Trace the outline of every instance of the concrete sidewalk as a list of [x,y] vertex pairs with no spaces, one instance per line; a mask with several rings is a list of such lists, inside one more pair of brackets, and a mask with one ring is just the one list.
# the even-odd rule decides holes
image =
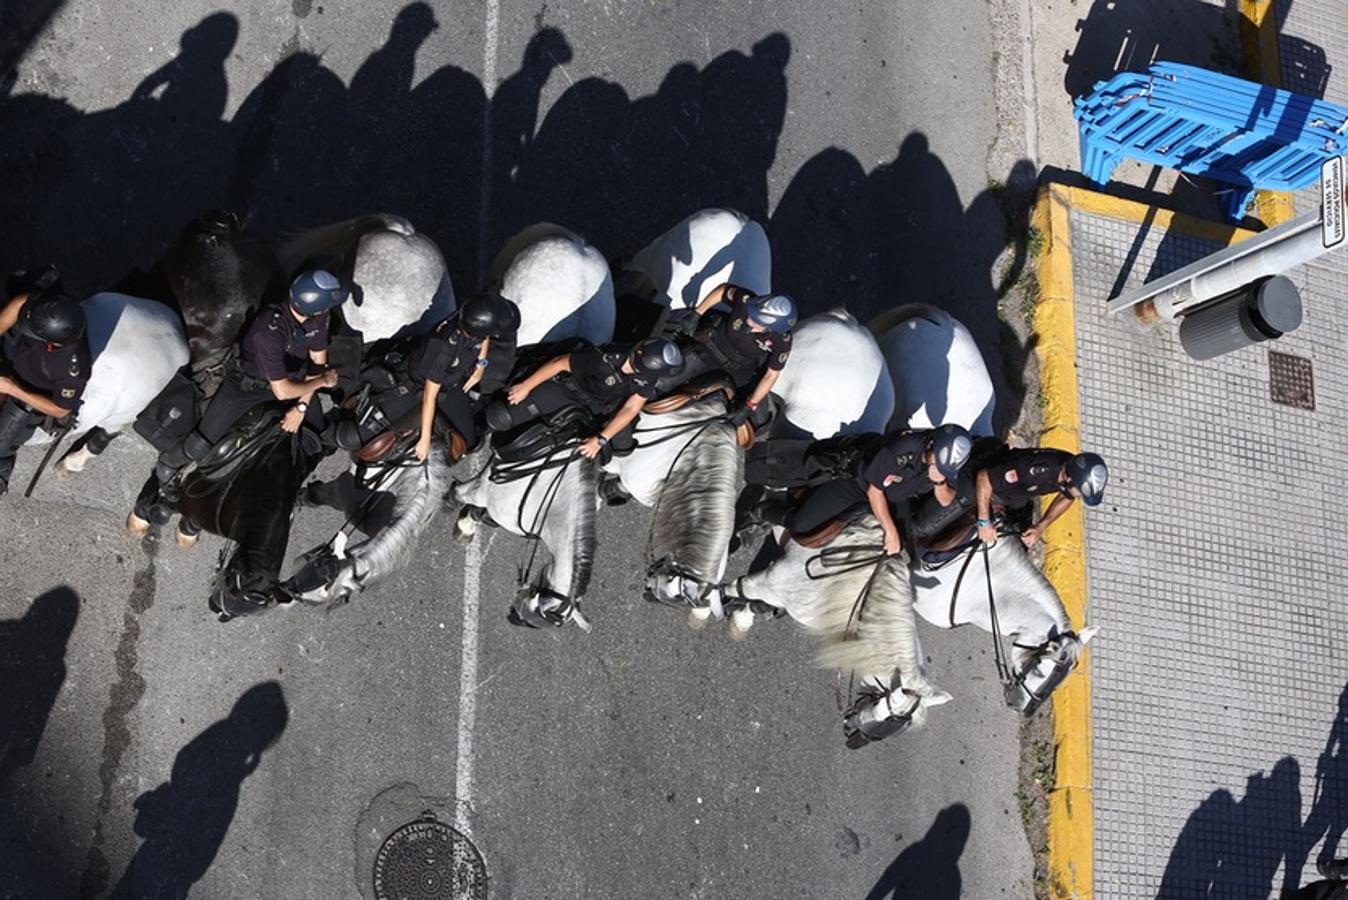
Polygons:
[[[1055,349],[1040,358],[1068,369],[1067,388],[1044,379],[1046,394],[1067,391],[1080,419],[1065,437],[1107,457],[1113,474],[1105,505],[1085,516],[1086,621],[1103,629],[1092,649],[1089,674],[1088,775],[1082,784],[1063,784],[1060,752],[1059,789],[1077,790],[1094,814],[1069,821],[1055,808],[1055,895],[1115,897],[1270,896],[1314,879],[1316,858],[1348,855],[1342,836],[1348,821],[1348,650],[1339,535],[1348,459],[1343,426],[1348,414],[1348,313],[1340,296],[1348,278],[1348,253],[1335,254],[1289,273],[1302,292],[1306,323],[1292,335],[1202,364],[1187,359],[1172,325],[1143,325],[1132,315],[1106,316],[1106,299],[1250,235],[1248,231],[1077,188],[1052,185],[1041,191],[1039,225],[1046,229],[1040,272],[1070,265],[1070,276],[1045,301],[1068,300],[1068,314],[1041,319],[1041,334]],[[1287,87],[1348,104],[1348,79],[1334,61],[1348,58],[1348,16],[1335,0],[1240,4],[1243,13],[1277,15],[1277,58],[1245,59],[1246,66],[1278,74]],[[1299,378],[1287,391],[1275,382],[1275,372]],[[1317,200],[1313,189],[1295,200],[1298,210]],[[1182,196],[1169,206],[1194,207]],[[1093,843],[1079,840],[1093,826]]]

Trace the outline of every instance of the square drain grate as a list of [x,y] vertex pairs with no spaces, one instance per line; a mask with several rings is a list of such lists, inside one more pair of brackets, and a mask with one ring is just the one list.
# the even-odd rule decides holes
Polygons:
[[1273,402],[1311,411],[1315,410],[1314,388],[1312,364],[1310,359],[1269,350],[1269,371],[1270,395]]

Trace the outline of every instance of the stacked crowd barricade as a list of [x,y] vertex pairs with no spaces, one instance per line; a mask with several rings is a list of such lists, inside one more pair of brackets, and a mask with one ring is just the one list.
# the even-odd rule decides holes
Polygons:
[[1121,73],[1097,86],[1091,94],[1075,101],[1075,116],[1079,124],[1082,171],[1093,183],[1103,186],[1124,159],[1136,159],[1228,184],[1223,208],[1230,219],[1239,220],[1256,190],[1294,191],[1315,182],[1325,159],[1348,154],[1348,108],[1306,96],[1191,66],[1159,61],[1143,73]]

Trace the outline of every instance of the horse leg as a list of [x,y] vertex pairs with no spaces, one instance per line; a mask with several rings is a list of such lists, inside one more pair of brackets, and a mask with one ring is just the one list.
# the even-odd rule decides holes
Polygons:
[[110,433],[98,426],[89,431],[75,447],[62,458],[53,469],[57,478],[64,478],[83,471],[87,462],[95,456],[100,455],[119,432]]
[[766,618],[778,618],[787,613],[785,607],[772,601],[755,597],[752,586],[746,592],[745,582],[755,582],[755,576],[749,575],[735,580],[722,587],[722,604],[728,619],[728,635],[735,640],[743,640],[761,615]]
[[179,519],[174,539],[180,548],[189,549],[196,545],[203,527],[188,515],[182,515]]
[[134,508],[127,514],[126,527],[129,533],[136,537],[145,537],[153,527],[165,525],[171,516],[171,511],[159,501],[159,481],[153,470],[139,492]]

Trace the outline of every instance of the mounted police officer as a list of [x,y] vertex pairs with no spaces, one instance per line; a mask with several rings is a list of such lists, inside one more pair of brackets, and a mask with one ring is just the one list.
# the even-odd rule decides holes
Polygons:
[[994,500],[1010,511],[1030,506],[1041,496],[1054,496],[1039,522],[1022,533],[1021,538],[1026,546],[1032,546],[1049,526],[1056,521],[1079,497],[1088,508],[1101,504],[1109,473],[1104,460],[1095,453],[1071,454],[1061,450],[1038,448],[1004,449],[994,454],[988,463],[980,468],[975,475],[975,495],[977,507],[977,525],[980,538],[990,547],[997,541],[997,531],[992,519],[992,507]]
[[[959,425],[947,424],[935,429],[894,431],[874,439],[850,442],[854,452],[841,455],[838,465],[844,471],[816,486],[779,521],[793,534],[807,534],[851,510],[867,505],[883,528],[885,553],[892,555],[901,552],[903,545],[894,510],[905,518],[911,501],[933,492],[938,502],[946,506],[955,499],[952,482],[970,456],[972,441],[967,431]],[[764,476],[779,459],[791,458],[791,452],[781,453],[782,446],[803,443],[768,441],[753,450],[746,472],[746,481],[771,487],[802,483],[798,472]],[[795,465],[799,466],[837,443],[834,439],[805,446]]]
[[[675,383],[682,383],[709,371],[722,371],[729,377],[742,400],[728,416],[731,424],[737,426],[749,420],[773,387],[790,354],[793,328],[797,320],[796,306],[790,297],[782,294],[756,295],[746,289],[727,283],[712,289],[694,309],[687,311],[677,324],[679,345],[685,359],[685,367]],[[710,312],[721,302],[729,305],[729,312]]]
[[13,332],[13,350],[0,365],[0,481],[0,494],[7,492],[18,448],[28,441],[46,416],[64,423],[77,412],[91,371],[91,355],[86,336],[86,318],[81,304],[59,293],[55,284],[45,290],[35,287],[16,294],[0,311],[0,336]]
[[303,273],[291,284],[286,301],[263,308],[242,337],[237,356],[232,359],[225,376],[198,423],[181,444],[161,453],[156,473],[170,497],[175,476],[187,463],[201,460],[228,433],[239,417],[260,404],[279,402],[289,404],[281,421],[281,429],[294,434],[307,418],[314,430],[321,429],[322,414],[313,401],[316,391],[337,385],[337,371],[326,368],[330,333],[330,312],[350,297],[349,289],[327,270],[313,269]]
[[414,449],[418,459],[424,461],[430,452],[435,417],[438,410],[471,448],[477,441],[475,410],[468,393],[480,384],[489,365],[508,370],[513,360],[513,348],[520,321],[519,309],[514,303],[490,291],[472,298],[440,323],[429,334],[414,341],[403,357],[396,353],[385,354],[387,365],[368,368],[365,375],[374,391],[379,425],[359,424],[355,421],[339,422],[334,430],[337,445],[353,451],[391,424],[397,423],[413,410],[419,410],[420,436]]
[[611,445],[613,452],[629,452],[633,448],[632,426],[647,402],[657,397],[657,384],[661,379],[678,376],[685,362],[679,346],[669,340],[654,337],[630,347],[619,345],[586,348],[554,358],[508,390],[506,403],[495,403],[485,411],[488,429],[498,432],[506,431],[537,418],[549,416],[569,407],[581,406],[597,420],[605,420],[601,428],[582,442],[579,452],[591,460]]

